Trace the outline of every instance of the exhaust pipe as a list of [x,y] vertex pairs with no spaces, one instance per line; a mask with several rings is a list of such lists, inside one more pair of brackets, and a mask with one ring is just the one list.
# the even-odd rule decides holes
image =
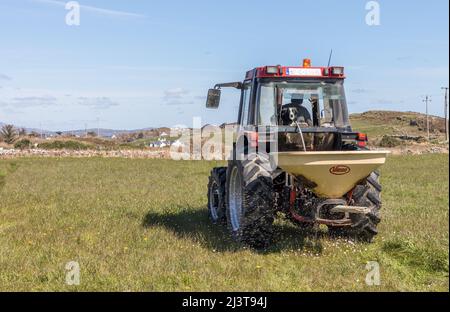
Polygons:
[[371,209],[367,207],[357,206],[338,205],[329,210],[332,213],[344,213],[363,214],[365,215],[371,212]]

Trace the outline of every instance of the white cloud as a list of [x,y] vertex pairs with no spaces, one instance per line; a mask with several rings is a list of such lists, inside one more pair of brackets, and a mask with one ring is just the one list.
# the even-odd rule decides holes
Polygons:
[[167,105],[182,105],[186,104],[189,105],[194,104],[194,102],[189,94],[191,92],[187,90],[182,88],[175,88],[173,89],[165,90],[163,100],[166,104]]
[[51,96],[29,96],[25,97],[16,97],[12,99],[12,105],[16,106],[18,105],[22,107],[26,107],[45,106],[53,105],[57,104],[57,100],[55,97]]
[[118,103],[111,100],[110,98],[106,97],[97,97],[93,98],[83,97],[79,97],[77,102],[81,105],[90,107],[96,109],[107,109],[114,106],[118,106],[119,104]]
[[173,88],[175,89],[170,89],[165,91],[165,99],[172,99],[177,98],[177,99],[181,98],[186,95],[189,94],[189,91],[185,89],[181,88]]
[[[145,16],[141,14],[127,12],[107,9],[95,7],[94,6],[82,5],[80,4],[81,11],[82,10],[109,16],[116,17],[142,18],[146,17]],[[66,2],[54,0],[33,0],[34,2],[38,2],[40,3],[60,6],[65,7],[66,3]]]
[[0,72],[0,80],[12,80],[12,78],[4,74],[1,74]]

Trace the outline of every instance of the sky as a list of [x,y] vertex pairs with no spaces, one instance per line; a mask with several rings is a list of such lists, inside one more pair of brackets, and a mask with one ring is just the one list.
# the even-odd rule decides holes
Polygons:
[[331,48],[333,52],[332,64],[345,66],[347,99],[350,113],[376,109],[425,112],[424,95],[431,95],[430,114],[443,116],[443,87],[448,86],[449,68],[449,4],[447,0],[418,1],[377,1],[380,9],[379,26],[366,24],[367,0],[234,1],[183,0],[80,0],[80,26],[66,24],[66,2],[57,0],[0,0],[0,121],[30,128],[42,128],[55,131],[96,127],[122,129],[183,125],[192,126],[192,117],[200,116],[203,124],[236,121],[239,95],[237,90],[223,90],[221,106],[217,111],[204,108],[207,89],[220,82],[242,81],[246,71],[257,66],[282,64],[292,66],[300,65],[303,58],[311,58],[313,66],[326,66]]

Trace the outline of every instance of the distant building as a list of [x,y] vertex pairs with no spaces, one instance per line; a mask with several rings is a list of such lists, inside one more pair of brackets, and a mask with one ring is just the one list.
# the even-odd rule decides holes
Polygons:
[[150,143],[150,147],[159,148],[165,147],[165,143],[161,142],[152,142],[154,143]]
[[158,148],[162,148],[170,146],[174,142],[168,140],[164,138],[159,138],[158,141],[152,142],[149,145],[149,147]]

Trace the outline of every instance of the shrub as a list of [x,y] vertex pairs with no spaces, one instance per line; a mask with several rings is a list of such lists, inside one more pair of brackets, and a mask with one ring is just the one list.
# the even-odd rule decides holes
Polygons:
[[30,140],[27,139],[23,139],[18,141],[14,144],[14,148],[23,150],[24,149],[28,149],[30,148],[32,144]]
[[17,132],[13,125],[5,125],[1,128],[0,135],[1,138],[5,143],[10,144],[11,144],[15,142],[17,138]]
[[401,141],[391,136],[384,135],[379,143],[379,146],[382,147],[395,147],[401,145],[402,143]]
[[70,141],[60,141],[56,140],[56,141],[40,143],[37,147],[44,149],[57,149],[78,150],[86,150],[92,148],[92,146],[80,142],[68,140]]

